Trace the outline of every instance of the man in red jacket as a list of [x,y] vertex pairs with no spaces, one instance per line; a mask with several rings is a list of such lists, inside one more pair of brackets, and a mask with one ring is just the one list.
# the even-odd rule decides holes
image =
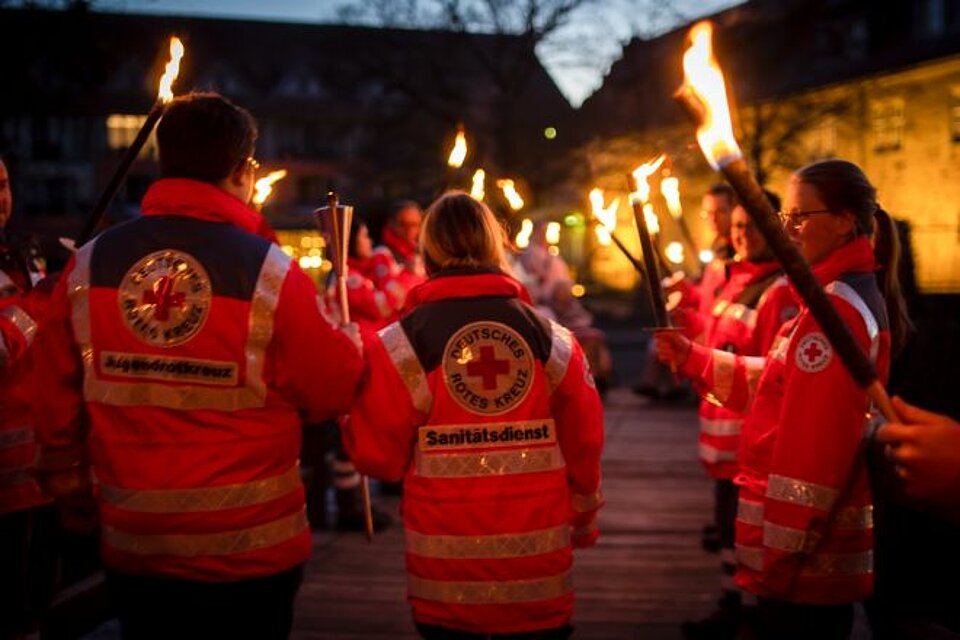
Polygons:
[[293,602],[311,546],[298,463],[301,418],[318,422],[348,411],[361,372],[362,358],[351,338],[329,325],[320,314],[314,284],[277,246],[256,235],[261,218],[249,205],[257,164],[253,157],[257,127],[249,113],[215,94],[191,94],[173,100],[156,130],[162,178],[144,196],[141,218],[112,228],[80,248],[55,289],[48,319],[37,338],[38,355],[45,364],[39,386],[44,396],[36,411],[41,451],[38,467],[45,487],[57,500],[66,524],[91,527],[99,514],[102,557],[126,637],[175,637],[188,628],[198,637],[286,637],[291,627]]

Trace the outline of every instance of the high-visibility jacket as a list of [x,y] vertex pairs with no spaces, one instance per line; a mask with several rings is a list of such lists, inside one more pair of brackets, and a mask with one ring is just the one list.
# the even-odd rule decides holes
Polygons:
[[401,320],[385,327],[365,347],[368,363],[361,393],[343,433],[350,457],[361,472],[394,481],[404,478],[403,518],[406,531],[408,594],[416,621],[479,634],[516,633],[560,626],[572,615],[571,545],[591,545],[599,535],[594,517],[602,502],[600,491],[600,456],[603,440],[602,407],[583,353],[568,330],[539,316],[525,300],[525,292],[516,281],[500,273],[467,271],[439,273],[411,293],[413,308]]
[[[404,305],[406,290],[399,282],[399,268],[386,248],[378,248],[369,259],[348,258],[347,265],[348,269],[346,278],[347,298],[351,321],[356,322],[364,332],[375,331],[385,326],[397,318]],[[326,302],[338,318],[342,318],[339,302],[338,284],[335,279],[330,281],[326,293]]]
[[43,362],[37,418],[42,449],[38,467],[50,492],[59,497],[84,489],[91,468],[98,482],[104,564],[118,572],[206,581],[230,581],[277,573],[304,562],[312,549],[298,467],[302,415],[316,422],[347,412],[362,370],[361,356],[349,339],[321,318],[315,285],[277,246],[256,235],[260,217],[238,199],[212,185],[185,179],[165,179],[153,184],[143,200],[144,217],[113,228],[80,248],[54,292],[48,321],[41,329],[35,345]]
[[[777,262],[773,261],[755,263],[746,261],[731,261],[727,267],[729,275],[712,308],[710,318],[704,323],[707,327],[705,346],[733,353],[752,356],[765,355],[782,323],[796,315],[797,307]],[[700,460],[711,476],[717,479],[732,479],[737,473],[736,458],[744,415],[719,404],[708,394],[701,402],[699,410],[700,427],[699,444]]]
[[[687,367],[699,370],[702,383],[719,400],[737,410],[751,409],[742,431],[738,455],[740,498],[736,527],[737,585],[761,596],[809,604],[840,604],[863,600],[872,592],[872,504],[861,447],[869,406],[865,391],[857,385],[807,309],[801,305],[798,317],[783,326],[766,358],[739,356],[694,345]],[[872,249],[867,239],[861,238],[842,246],[813,268],[815,274],[864,352],[874,359],[882,381],[889,372],[890,344],[884,303],[876,282]]]
[[37,330],[37,320],[41,314],[42,303],[38,296],[25,294],[6,272],[0,270],[0,289],[3,293],[0,299],[0,514],[26,509],[48,502],[33,476],[36,449],[33,418],[31,411],[34,379],[34,360],[31,345]]

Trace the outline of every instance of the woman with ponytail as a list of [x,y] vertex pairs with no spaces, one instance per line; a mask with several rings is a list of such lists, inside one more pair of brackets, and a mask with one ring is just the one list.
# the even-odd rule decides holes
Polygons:
[[419,633],[425,638],[515,638],[561,639],[569,637],[573,602],[571,579],[572,547],[592,546],[599,534],[594,516],[603,503],[599,485],[603,424],[601,403],[581,347],[568,330],[536,313],[523,287],[505,271],[505,233],[487,206],[463,193],[450,192],[431,205],[424,221],[420,242],[429,279],[409,293],[406,315],[365,341],[367,373],[344,434],[348,451],[359,471],[391,481],[404,480],[403,508],[409,598]]
[[[742,429],[738,459],[740,468],[735,480],[740,492],[736,530],[737,585],[758,596],[757,635],[761,638],[798,638],[838,639],[850,637],[854,603],[868,598],[873,588],[872,518],[873,510],[862,443],[871,407],[865,393],[855,382],[797,293],[800,314],[784,324],[765,358],[743,357],[694,345],[679,335],[663,333],[657,336],[658,355],[666,362],[672,362],[718,402],[736,410],[750,410]],[[781,217],[785,228],[865,353],[872,359],[883,382],[888,375],[891,352],[903,342],[909,324],[897,280],[898,245],[892,220],[877,204],[875,189],[857,165],[839,159],[804,166],[791,177]]]

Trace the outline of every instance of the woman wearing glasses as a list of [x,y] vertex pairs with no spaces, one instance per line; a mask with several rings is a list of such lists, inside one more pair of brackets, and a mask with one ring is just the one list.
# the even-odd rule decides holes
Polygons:
[[[750,411],[742,431],[736,484],[741,488],[736,527],[737,585],[758,596],[758,631],[761,638],[848,638],[853,622],[853,603],[866,599],[872,592],[872,505],[861,446],[869,405],[864,391],[855,383],[815,320],[796,295],[801,313],[783,326],[765,358],[740,357],[694,345],[677,334],[658,334],[658,355],[666,362],[673,362],[726,407]],[[866,354],[870,356],[883,380],[888,374],[891,346],[900,347],[909,324],[896,277],[898,246],[891,218],[877,205],[874,188],[858,166],[839,159],[810,164],[791,176],[782,217],[785,228]]]

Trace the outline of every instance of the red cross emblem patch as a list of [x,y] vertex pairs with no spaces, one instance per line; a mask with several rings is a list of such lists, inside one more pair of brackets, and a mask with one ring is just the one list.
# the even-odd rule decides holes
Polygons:
[[815,373],[823,370],[828,366],[833,356],[833,349],[823,333],[816,332],[804,336],[799,342],[795,354],[795,360],[797,368],[808,373]]
[[505,324],[493,322],[476,322],[464,326],[449,339],[444,349],[443,366],[444,381],[451,397],[463,408],[473,413],[492,415],[505,413],[523,401],[532,387],[534,372],[534,358],[528,344],[518,332]]
[[142,258],[129,269],[120,284],[118,298],[122,318],[130,331],[143,341],[154,346],[171,347],[188,341],[201,329],[209,314],[212,297],[210,278],[200,263],[188,254],[169,249],[152,253]]

